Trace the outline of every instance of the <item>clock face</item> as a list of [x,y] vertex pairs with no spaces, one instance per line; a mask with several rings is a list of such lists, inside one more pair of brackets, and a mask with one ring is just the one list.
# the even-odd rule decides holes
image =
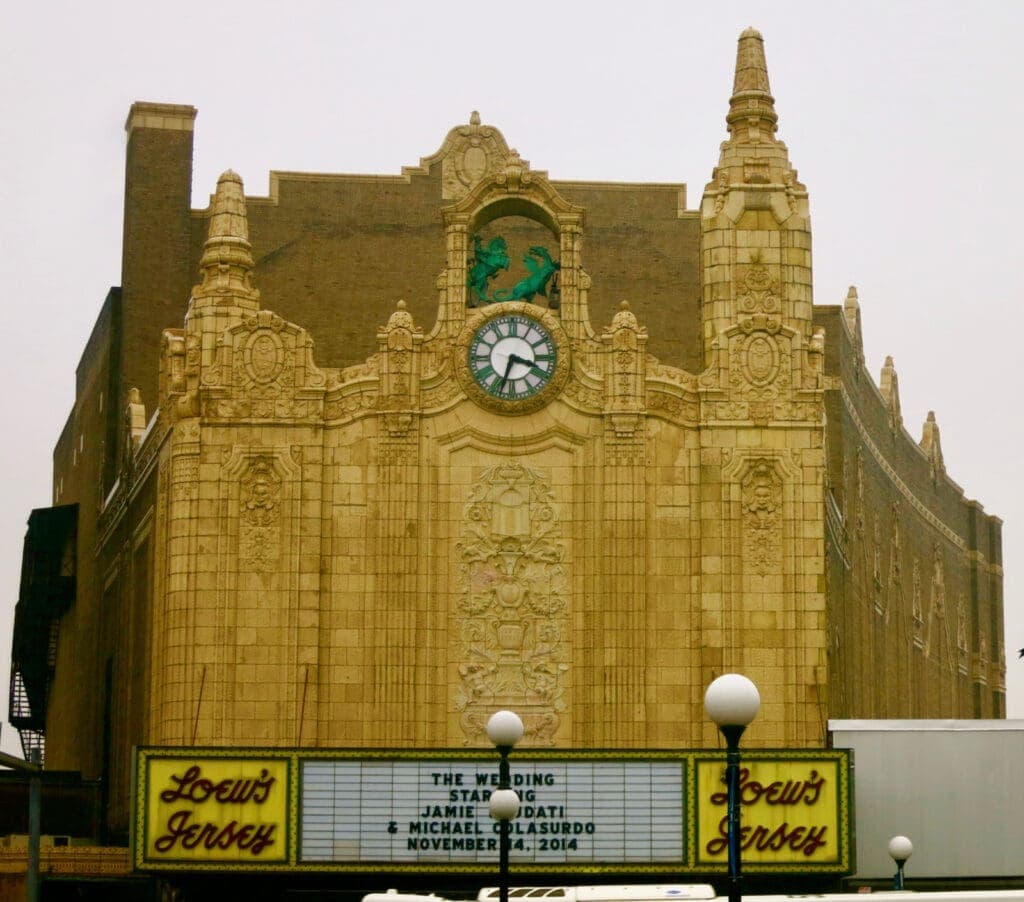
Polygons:
[[558,360],[557,346],[548,329],[533,317],[517,313],[507,313],[488,319],[473,332],[468,351],[469,370],[475,383],[490,396],[507,401],[530,398],[543,391],[554,377]]

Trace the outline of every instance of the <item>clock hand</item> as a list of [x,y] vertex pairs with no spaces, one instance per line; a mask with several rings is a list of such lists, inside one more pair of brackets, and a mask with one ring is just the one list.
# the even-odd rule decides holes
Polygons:
[[498,392],[501,392],[508,380],[511,369],[517,359],[516,354],[510,355],[501,381],[498,387]]
[[533,361],[525,359],[512,352],[509,356],[504,375],[498,387],[499,394],[509,379],[510,371],[514,364],[522,364],[528,366],[533,366]]

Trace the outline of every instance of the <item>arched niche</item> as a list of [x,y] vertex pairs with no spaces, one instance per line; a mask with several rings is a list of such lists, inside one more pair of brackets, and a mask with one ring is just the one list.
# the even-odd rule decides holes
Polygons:
[[564,327],[571,336],[581,336],[584,307],[580,297],[582,233],[584,214],[583,208],[565,201],[543,176],[531,172],[513,150],[508,159],[505,168],[481,180],[459,201],[443,210],[447,239],[445,285],[441,316],[449,334],[456,335],[465,320],[470,295],[467,288],[468,260],[473,254],[473,235],[481,233],[498,220],[507,219],[527,220],[540,226],[557,241],[561,306],[559,313]]
[[499,196],[477,210],[471,217],[467,227],[470,235],[483,229],[496,220],[512,217],[520,217],[534,221],[547,229],[557,241],[560,236],[560,226],[556,219],[547,208],[526,197],[515,195],[511,196]]

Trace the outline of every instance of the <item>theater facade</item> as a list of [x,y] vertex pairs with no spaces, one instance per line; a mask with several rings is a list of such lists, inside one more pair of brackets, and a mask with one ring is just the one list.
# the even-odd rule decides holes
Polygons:
[[[293,830],[283,869],[300,873],[303,828],[297,802],[319,759],[449,762],[416,774],[478,772],[489,714],[510,707],[526,724],[520,755],[578,770],[598,750],[611,762],[672,755],[683,786],[700,772],[694,754],[720,745],[702,709],[703,690],[719,674],[738,670],[757,683],[764,704],[744,743],[778,757],[827,754],[829,718],[1004,718],[1005,704],[1000,523],[945,473],[937,419],[905,425],[892,360],[876,380],[865,370],[858,297],[813,298],[809,197],[778,134],[761,35],[750,28],[740,36],[725,139],[702,194],[691,207],[686,185],[558,181],[531,164],[475,112],[418,165],[386,177],[271,172],[269,197],[246,196],[240,177],[225,171],[206,210],[190,209],[194,108],[137,102],[129,111],[122,283],[110,291],[77,368],[77,400],[54,450],[54,505],[31,516],[12,659],[12,722],[50,768],[102,783],[96,839],[116,872],[147,874],[145,762],[169,761],[151,783],[170,793],[192,765],[220,773],[229,793],[291,788],[277,812]],[[184,864],[178,891],[202,894],[221,869]],[[714,872],[680,845],[680,858],[652,873]],[[432,822],[428,802],[400,823]],[[374,873],[403,871],[382,851]],[[331,765],[331,781],[359,780]],[[456,811],[445,822],[476,823]],[[122,848],[135,830],[134,858]]]

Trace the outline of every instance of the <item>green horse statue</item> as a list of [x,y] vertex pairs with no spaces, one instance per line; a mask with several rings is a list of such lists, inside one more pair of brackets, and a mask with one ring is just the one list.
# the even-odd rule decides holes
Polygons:
[[547,286],[553,276],[560,268],[560,263],[552,259],[546,248],[539,246],[533,246],[523,258],[524,263],[530,274],[525,278],[516,283],[510,291],[496,291],[492,300],[500,301],[525,300],[531,303],[537,294],[547,298]]
[[470,263],[467,284],[472,296],[468,305],[472,307],[491,303],[492,299],[487,296],[488,283],[497,275],[499,270],[507,270],[510,263],[505,238],[498,236],[492,238],[485,248],[479,235],[473,235],[474,255]]

